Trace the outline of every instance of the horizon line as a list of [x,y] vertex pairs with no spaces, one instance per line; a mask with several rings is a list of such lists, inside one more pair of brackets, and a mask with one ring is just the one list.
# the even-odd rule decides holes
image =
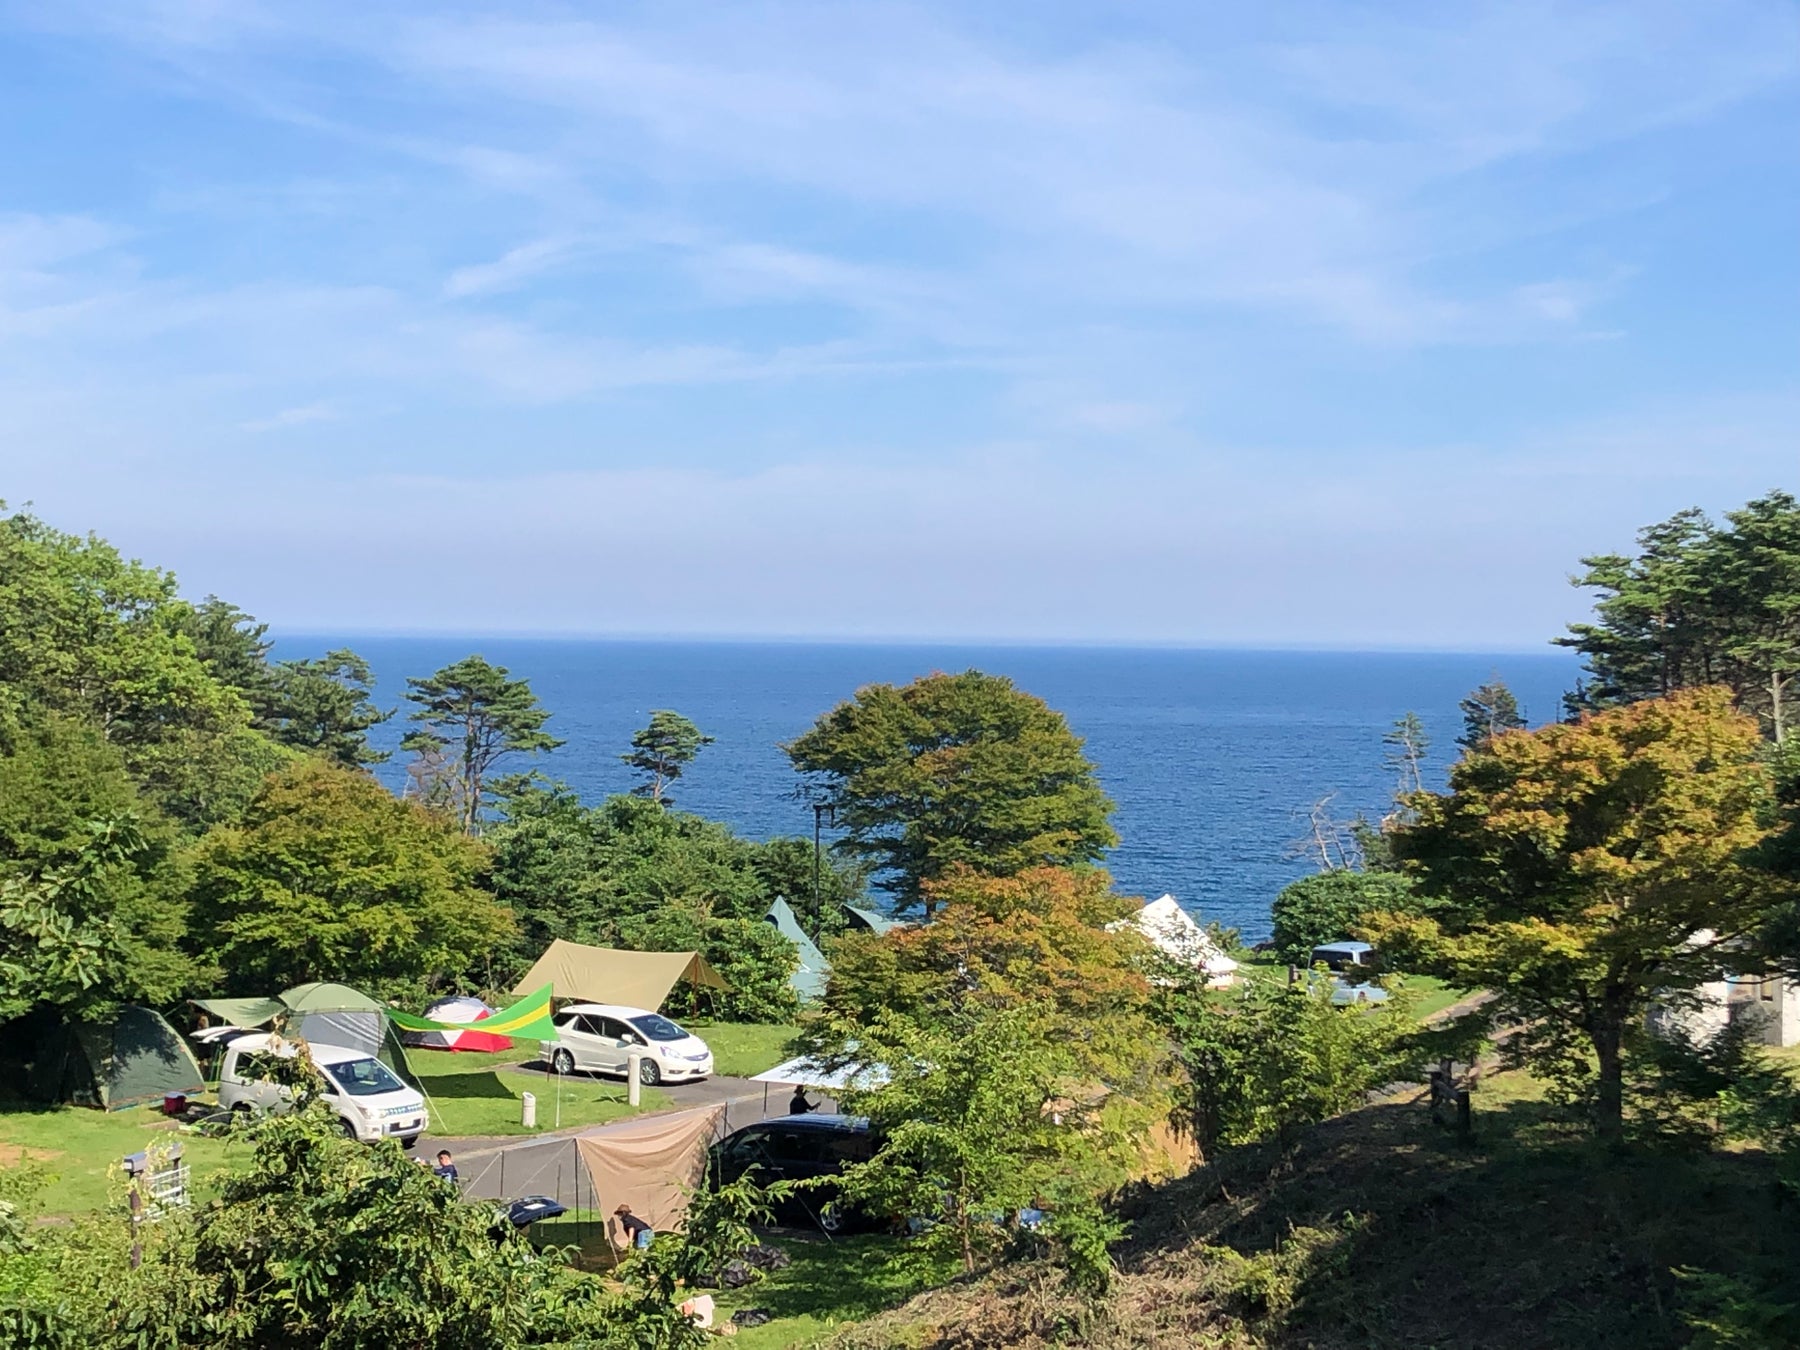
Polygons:
[[270,640],[371,638],[384,639],[585,643],[628,645],[771,646],[811,646],[881,648],[951,648],[1029,650],[1097,650],[1163,652],[1194,651],[1297,654],[1478,656],[1576,656],[1547,639],[1542,644],[1477,647],[1382,643],[1359,645],[1302,639],[1291,642],[1137,638],[993,637],[906,635],[716,634],[633,632],[572,632],[564,630],[457,629],[347,626],[331,629],[304,627],[277,634],[271,625]]

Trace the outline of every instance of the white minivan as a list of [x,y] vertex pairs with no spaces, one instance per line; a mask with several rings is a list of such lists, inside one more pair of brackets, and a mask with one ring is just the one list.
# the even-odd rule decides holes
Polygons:
[[[365,1143],[392,1136],[411,1149],[427,1125],[426,1105],[422,1095],[402,1082],[387,1066],[364,1052],[343,1047],[312,1043],[307,1048],[329,1087],[324,1099],[338,1115],[345,1133]],[[263,1033],[234,1037],[226,1047],[221,1067],[218,1095],[222,1107],[230,1110],[280,1112],[291,1104],[291,1090],[272,1081],[267,1070],[272,1057],[290,1058],[298,1053],[297,1043]]]
[[561,1074],[576,1070],[621,1075],[628,1073],[628,1055],[635,1049],[640,1055],[639,1079],[643,1084],[699,1080],[713,1073],[713,1055],[705,1042],[654,1011],[618,1005],[579,1003],[566,1006],[553,1016],[559,1039],[546,1047],[551,1065]]

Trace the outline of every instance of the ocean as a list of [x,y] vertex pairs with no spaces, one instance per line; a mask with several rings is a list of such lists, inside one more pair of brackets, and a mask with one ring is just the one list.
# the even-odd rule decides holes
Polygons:
[[[798,780],[779,747],[863,684],[973,667],[1009,677],[1065,714],[1118,807],[1113,822],[1122,841],[1106,861],[1122,891],[1151,898],[1170,892],[1202,922],[1219,921],[1254,942],[1268,936],[1270,902],[1284,885],[1313,869],[1292,851],[1312,802],[1335,792],[1334,813],[1377,817],[1389,807],[1395,776],[1384,764],[1383,734],[1404,711],[1416,711],[1430,735],[1429,778],[1440,786],[1461,729],[1457,703],[1470,689],[1495,676],[1508,681],[1532,724],[1554,719],[1578,669],[1568,653],[1450,654],[462,638],[313,636],[281,639],[275,657],[300,657],[347,645],[371,661],[382,706],[402,709],[372,737],[381,748],[394,748],[405,731],[404,683],[473,652],[527,679],[552,717],[546,729],[567,743],[535,764],[591,801],[628,788],[633,778],[618,757],[654,708],[678,709],[715,738],[676,788],[679,806],[726,822],[747,836],[812,835],[813,813],[794,793]],[[398,755],[377,771],[396,790],[405,779]]]

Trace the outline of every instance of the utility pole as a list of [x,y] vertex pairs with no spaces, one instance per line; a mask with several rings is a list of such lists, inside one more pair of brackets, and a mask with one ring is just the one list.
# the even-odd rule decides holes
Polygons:
[[822,822],[829,815],[835,827],[835,808],[829,803],[815,802],[811,804],[815,819],[812,897],[813,939],[815,943],[819,941],[822,930],[822,899],[821,888],[822,866]]

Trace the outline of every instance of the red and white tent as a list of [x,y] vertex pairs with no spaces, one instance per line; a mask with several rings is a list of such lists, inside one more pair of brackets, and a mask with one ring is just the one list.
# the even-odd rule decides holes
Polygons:
[[[403,1033],[402,1041],[409,1047],[474,1051],[499,1051],[511,1049],[513,1043],[510,1037],[473,1029],[467,1030],[439,1030]],[[424,1010],[423,1016],[434,1021],[475,1024],[491,1015],[494,1010],[482,1000],[469,996],[452,996],[435,1001]]]

